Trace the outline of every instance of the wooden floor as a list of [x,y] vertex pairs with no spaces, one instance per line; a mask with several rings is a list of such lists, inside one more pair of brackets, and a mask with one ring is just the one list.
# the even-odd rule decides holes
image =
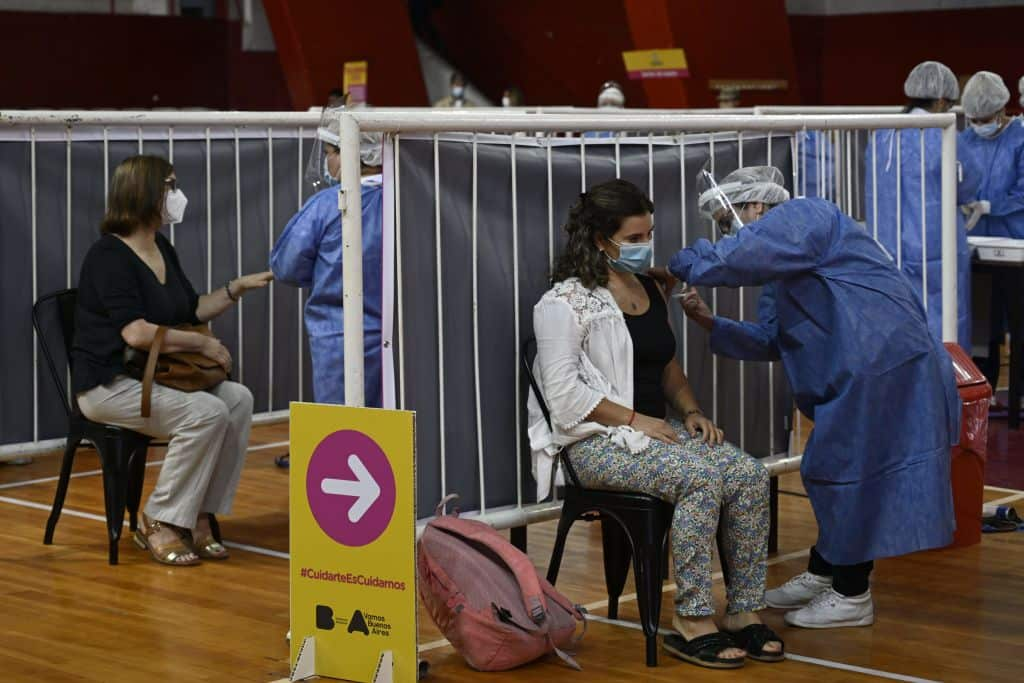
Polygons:
[[[226,538],[251,550],[235,549],[230,561],[178,569],[158,565],[123,538],[120,566],[106,565],[101,484],[95,455],[85,450],[80,457],[53,547],[40,542],[58,471],[57,457],[41,457],[29,466],[0,466],[0,681],[273,681],[287,676],[288,585],[286,472],[275,468],[272,457],[285,452],[286,425],[257,427],[233,515],[221,522]],[[875,574],[876,625],[871,628],[808,632],[784,627],[781,611],[766,611],[764,619],[784,636],[793,660],[773,665],[750,663],[739,673],[707,671],[663,655],[658,668],[644,667],[641,632],[618,625],[593,622],[577,656],[585,673],[574,673],[552,659],[500,675],[474,673],[444,642],[425,614],[421,616],[420,644],[434,681],[635,681],[721,680],[853,681],[888,675],[947,681],[1020,681],[1024,652],[1024,533],[987,535],[979,546],[879,561]],[[775,585],[803,569],[816,532],[808,503],[794,475],[782,481],[780,551],[770,559],[769,585]],[[573,600],[588,605],[596,616],[605,613],[599,529],[579,522],[571,536],[558,586]],[[546,567],[555,525],[548,523],[529,528],[530,555],[539,567]],[[636,622],[636,600],[624,599],[619,619]],[[672,589],[666,586],[662,625],[670,626]],[[1014,497],[1013,491],[988,490],[988,500]],[[163,452],[154,448],[149,461],[159,461]],[[721,581],[715,591],[721,603]]]

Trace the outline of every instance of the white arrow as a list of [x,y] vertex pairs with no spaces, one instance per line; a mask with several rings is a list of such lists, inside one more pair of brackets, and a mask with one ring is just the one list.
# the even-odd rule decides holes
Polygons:
[[350,454],[348,458],[348,464],[356,477],[355,481],[340,479],[324,478],[321,483],[321,489],[324,494],[357,497],[356,501],[349,510],[348,514],[349,520],[353,523],[358,523],[367,511],[378,498],[380,494],[380,487],[356,454]]

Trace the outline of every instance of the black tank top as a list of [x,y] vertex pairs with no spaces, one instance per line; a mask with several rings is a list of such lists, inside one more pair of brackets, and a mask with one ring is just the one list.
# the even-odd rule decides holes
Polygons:
[[673,332],[668,322],[665,302],[653,279],[645,276],[637,276],[647,293],[650,303],[648,311],[640,316],[623,313],[633,344],[634,409],[639,413],[663,419],[666,414],[666,402],[662,385],[662,379],[665,368],[675,355],[676,344]]

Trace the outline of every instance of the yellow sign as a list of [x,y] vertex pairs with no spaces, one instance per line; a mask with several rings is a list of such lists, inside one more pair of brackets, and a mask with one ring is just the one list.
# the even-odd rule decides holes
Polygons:
[[348,95],[348,104],[363,103],[367,102],[368,78],[368,63],[365,61],[357,62],[345,62],[343,74],[343,89]]
[[677,48],[627,51],[622,53],[626,71],[630,79],[665,78],[681,78],[689,76],[687,60],[683,50]]
[[[417,598],[415,578],[414,439],[414,413],[408,412],[292,402],[290,420],[290,607],[293,680],[300,678],[295,669],[328,677],[370,683],[376,680],[415,681],[417,674]],[[381,676],[384,662],[393,662],[393,676]]]

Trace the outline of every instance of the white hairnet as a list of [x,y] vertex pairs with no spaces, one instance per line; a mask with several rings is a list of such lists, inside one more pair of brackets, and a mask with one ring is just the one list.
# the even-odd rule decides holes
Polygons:
[[382,133],[374,133],[362,132],[360,135],[360,160],[363,165],[368,166],[382,166]]
[[[746,203],[757,202],[773,205],[789,200],[790,195],[783,185],[785,180],[782,171],[773,166],[752,166],[738,169],[729,174],[718,184],[718,188],[733,206],[738,206]],[[722,207],[715,201],[716,194],[713,188],[705,187],[705,183],[698,179],[697,190],[699,192],[698,207],[702,214],[709,217]]]
[[1018,90],[1020,94],[1020,98],[1019,101],[1022,107],[1024,107],[1024,76],[1022,76],[1018,83]]
[[958,82],[954,74],[946,65],[936,61],[925,61],[914,67],[904,82],[904,93],[908,98],[935,100],[942,98],[952,101],[958,100],[960,94]]
[[997,74],[987,71],[980,71],[970,78],[965,86],[962,101],[963,108],[966,116],[973,119],[989,117],[1003,109],[1009,100],[1010,94],[1002,78]]
[[621,87],[616,81],[608,81],[603,84],[597,100],[598,107],[615,107],[620,108],[624,107],[625,101],[625,97]]

